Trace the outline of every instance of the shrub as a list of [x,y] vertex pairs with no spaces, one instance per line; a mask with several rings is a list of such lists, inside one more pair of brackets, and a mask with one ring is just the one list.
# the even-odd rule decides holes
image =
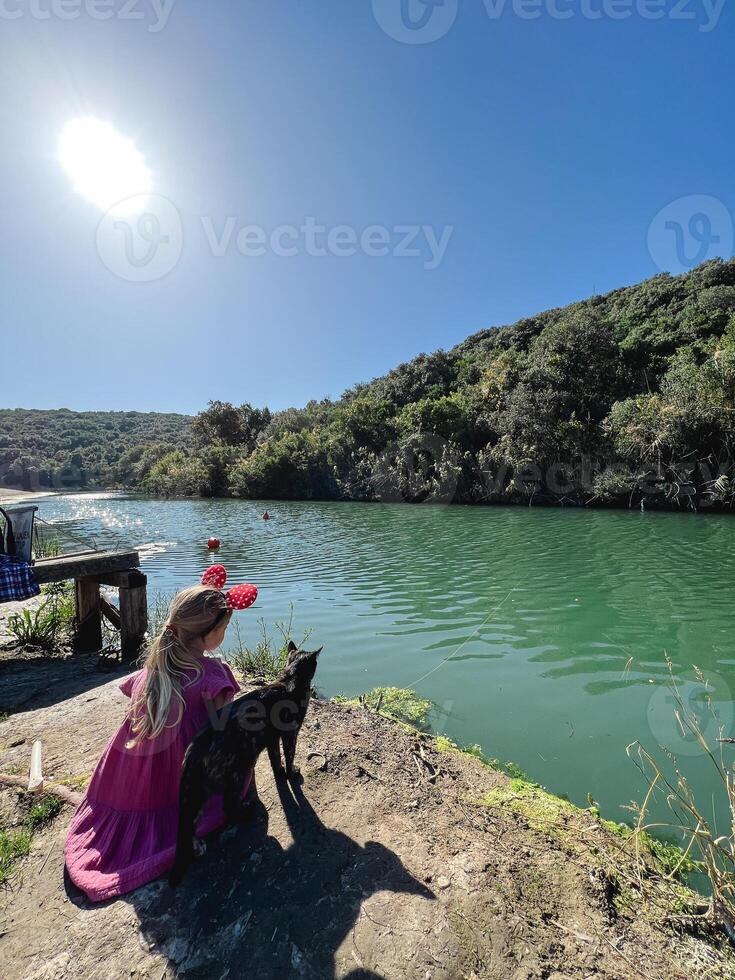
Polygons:
[[[228,652],[227,657],[229,663],[247,679],[255,678],[259,679],[272,680],[282,671],[286,663],[289,643],[293,638],[292,626],[293,620],[293,604],[291,604],[288,623],[275,623],[275,630],[280,638],[274,638],[268,633],[264,620],[258,620],[261,635],[253,649],[243,642],[238,623],[235,627],[236,643],[236,650]],[[298,646],[303,647],[311,633],[307,630]]]
[[34,610],[25,609],[9,617],[7,624],[8,629],[18,644],[48,649],[55,645],[60,629],[59,618],[49,602]]

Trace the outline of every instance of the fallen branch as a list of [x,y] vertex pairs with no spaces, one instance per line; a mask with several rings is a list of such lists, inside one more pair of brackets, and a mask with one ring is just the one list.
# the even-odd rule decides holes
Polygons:
[[410,751],[415,762],[421,778],[431,783],[436,783],[437,771],[434,765],[427,759],[422,746],[419,742],[419,754],[414,750]]
[[61,784],[49,781],[45,781],[33,790],[28,790],[28,777],[0,773],[0,785],[13,786],[19,787],[34,795],[52,794],[68,805],[76,807],[82,802],[83,795],[76,792]]
[[120,631],[121,627],[121,617],[119,609],[112,605],[102,594],[100,597],[100,605],[101,613],[116,630]]
[[553,919],[549,919],[550,924],[564,932],[573,936],[581,941],[589,943],[595,943],[595,938],[583,933],[567,927],[558,921]]

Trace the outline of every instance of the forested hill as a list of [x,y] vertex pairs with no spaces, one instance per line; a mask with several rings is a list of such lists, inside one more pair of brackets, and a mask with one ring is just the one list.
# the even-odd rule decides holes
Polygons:
[[149,471],[153,463],[177,447],[189,446],[192,418],[183,415],[133,412],[74,412],[66,409],[52,410],[0,409],[0,486],[27,489],[37,489],[103,485],[114,485],[120,482],[135,482],[140,475]]
[[[498,502],[731,508],[735,492],[735,260],[709,262],[681,277],[660,275],[641,284],[524,319],[511,326],[479,331],[451,350],[421,355],[381,377],[348,390],[339,400],[311,401],[304,407],[272,413],[269,409],[213,401],[191,424],[191,443],[186,442],[189,421],[180,416],[79,415],[90,422],[89,441],[80,446],[71,413],[57,413],[67,427],[64,441],[47,437],[45,424],[36,425],[34,451],[52,460],[73,452],[103,463],[103,481],[163,494],[238,495],[243,497],[484,503]],[[0,413],[0,445],[18,447],[17,433],[31,431],[19,421],[10,434],[3,427],[16,413]],[[123,431],[113,423],[116,418],[141,420]],[[102,420],[113,428],[103,435]]]
[[324,400],[279,412],[215,402],[194,421],[192,450],[171,453],[152,466],[143,485],[153,492],[223,494],[262,498],[343,499],[482,503],[497,502],[731,507],[735,494],[733,467],[735,436],[735,262],[716,260],[677,278],[663,274],[643,283],[473,335],[452,350],[421,355],[372,382],[355,386],[336,401]]

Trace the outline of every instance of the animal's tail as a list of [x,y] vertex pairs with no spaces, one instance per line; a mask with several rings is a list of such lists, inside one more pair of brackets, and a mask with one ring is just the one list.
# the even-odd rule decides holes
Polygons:
[[194,857],[194,839],[197,818],[202,808],[204,801],[203,788],[194,767],[185,759],[181,778],[179,804],[179,813],[176,852],[174,864],[169,874],[169,885],[175,889],[180,883]]

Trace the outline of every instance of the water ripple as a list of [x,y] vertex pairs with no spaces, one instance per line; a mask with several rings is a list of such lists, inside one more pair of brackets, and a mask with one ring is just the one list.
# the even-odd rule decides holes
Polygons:
[[[666,730],[666,698],[657,700],[667,651],[681,677],[690,677],[692,663],[715,675],[714,702],[722,707],[732,702],[732,599],[735,582],[735,522],[728,516],[587,511],[240,501],[164,501],[107,494],[65,496],[41,501],[41,516],[78,538],[94,538],[99,547],[139,546],[152,591],[169,593],[197,581],[212,559],[226,564],[231,582],[254,581],[261,589],[255,607],[238,617],[245,642],[255,642],[259,617],[270,623],[287,620],[293,603],[295,630],[312,629],[314,641],[325,645],[318,682],[325,693],[354,693],[376,685],[409,685],[420,677],[419,692],[439,703],[438,720],[457,741],[481,743],[490,754],[514,759],[542,782],[583,802],[589,791],[618,818],[617,805],[638,795],[637,773],[625,758],[625,746],[636,737],[655,745]],[[205,545],[214,533],[223,543],[214,556]],[[260,518],[266,505],[274,518],[268,523]]]

